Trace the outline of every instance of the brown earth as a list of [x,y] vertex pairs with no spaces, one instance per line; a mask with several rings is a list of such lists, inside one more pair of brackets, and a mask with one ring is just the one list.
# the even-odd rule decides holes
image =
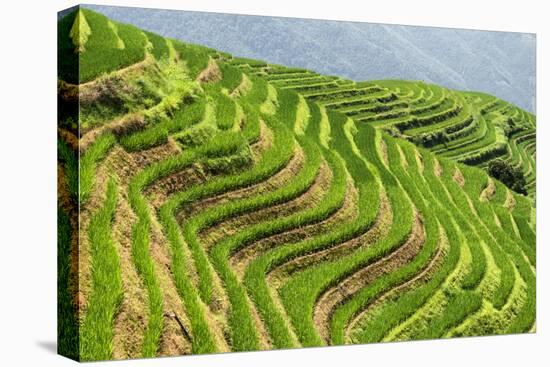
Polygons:
[[465,181],[464,177],[462,173],[459,169],[460,168],[456,167],[453,175],[453,179],[460,187],[464,187],[465,183]]
[[140,358],[142,353],[143,333],[147,326],[149,317],[148,300],[147,292],[136,270],[132,257],[131,231],[136,219],[127,201],[127,193],[120,189],[113,227],[113,237],[119,255],[123,288],[123,299],[114,321],[113,354],[113,359]]
[[380,142],[380,150],[381,156],[383,161],[386,166],[389,166],[389,162],[388,155],[387,147],[386,143],[384,139],[381,139]]
[[60,139],[64,141],[74,152],[78,152],[79,150],[79,140],[77,136],[71,132],[67,130],[62,128],[57,128],[58,134],[58,139]]
[[[91,263],[90,246],[88,236],[88,229],[90,220],[93,214],[100,209],[104,202],[107,183],[111,175],[106,165],[100,165],[97,169],[94,184],[89,196],[85,204],[80,206],[78,242],[78,265],[76,270],[79,275],[79,291],[78,298],[81,305],[79,308],[79,317],[81,320],[84,316],[87,308],[86,303],[91,291]],[[105,162],[112,160],[116,152],[112,149],[105,158]]]
[[479,200],[483,202],[487,202],[493,198],[496,192],[496,186],[493,180],[489,178],[486,186],[482,191],[480,194]]
[[441,177],[443,170],[441,165],[438,159],[436,158],[434,158],[434,175],[437,177]]
[[196,79],[197,82],[201,83],[205,83],[216,82],[222,79],[222,73],[218,65],[214,59],[210,58],[207,66],[204,70],[200,72]]
[[80,284],[79,261],[79,216],[78,207],[73,198],[71,198],[67,184],[64,170],[62,166],[58,164],[57,187],[58,203],[57,205],[68,215],[71,228],[70,255],[69,268],[68,293],[71,295],[74,308],[77,310],[85,306],[85,300],[83,296],[79,291]]
[[252,86],[252,83],[245,73],[243,73],[241,83],[230,93],[230,97],[235,98],[237,98],[246,95],[250,90]]
[[109,133],[110,132],[116,135],[122,135],[143,129],[146,125],[143,115],[139,113],[130,113],[132,114],[127,114],[120,118],[106,123],[85,133],[80,139],[80,153],[83,154],[94,141],[100,136],[105,133]]
[[510,190],[507,190],[505,202],[503,205],[504,207],[510,211],[515,207],[516,202],[514,197]]

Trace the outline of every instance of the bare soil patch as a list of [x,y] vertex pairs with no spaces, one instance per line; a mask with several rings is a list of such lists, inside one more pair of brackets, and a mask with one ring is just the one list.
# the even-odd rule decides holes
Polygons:
[[79,140],[77,136],[73,133],[67,130],[62,128],[57,128],[58,134],[58,138],[63,140],[73,151],[78,152],[79,150]]
[[494,196],[496,192],[496,186],[493,180],[489,178],[488,181],[487,185],[482,191],[479,198],[481,202],[486,202],[492,199]]
[[230,97],[235,98],[237,98],[245,95],[249,92],[252,87],[252,83],[245,73],[242,73],[242,79],[240,84],[230,93]]
[[85,300],[79,291],[80,283],[79,279],[80,275],[79,270],[79,214],[78,207],[74,200],[71,197],[68,188],[64,171],[62,166],[58,164],[57,188],[58,198],[58,206],[68,215],[71,227],[70,257],[69,262],[69,269],[68,292],[71,296],[73,304],[76,308],[80,308],[84,306]]
[[389,166],[389,162],[388,155],[387,146],[386,142],[382,139],[380,141],[380,150],[381,156],[383,161],[386,166]]
[[510,190],[507,190],[505,202],[503,205],[504,207],[510,211],[512,211],[515,206],[516,202],[514,197]]
[[91,217],[104,203],[107,184],[111,175],[108,168],[110,162],[114,159],[115,151],[111,150],[107,155],[103,164],[98,166],[93,187],[87,200],[85,205],[80,206],[79,219],[78,248],[78,265],[77,267],[79,286],[77,297],[79,319],[83,319],[87,308],[86,303],[91,290],[91,263],[90,246],[88,236],[88,230]]
[[222,73],[219,67],[214,59],[210,58],[207,66],[204,70],[200,72],[196,79],[200,83],[205,83],[216,82],[222,79]]
[[82,155],[96,139],[103,134],[110,132],[118,136],[127,134],[144,129],[146,125],[143,115],[138,113],[130,113],[132,114],[127,114],[120,118],[106,123],[100,126],[86,132],[82,132],[83,135],[80,139],[80,145],[79,147]]
[[260,122],[260,127],[259,140],[250,146],[253,161],[256,163],[267,150],[272,147],[273,141],[273,133],[266,125],[261,119]]
[[441,165],[438,159],[436,158],[434,158],[434,173],[436,177],[441,177],[443,170]]
[[497,188],[494,181],[493,180],[489,178],[487,182],[487,186],[482,190],[480,195],[479,196],[479,200],[482,201],[488,201],[492,199],[495,194],[497,190]]
[[460,187],[464,187],[465,183],[465,181],[464,177],[462,173],[459,169],[460,168],[456,167],[453,175],[453,179]]

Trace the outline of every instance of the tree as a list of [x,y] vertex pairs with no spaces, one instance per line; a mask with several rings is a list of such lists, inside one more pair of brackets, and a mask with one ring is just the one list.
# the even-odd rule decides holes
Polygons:
[[522,194],[527,195],[526,185],[526,181],[522,170],[518,167],[514,167],[508,163],[501,159],[497,159],[490,162],[488,166],[488,173],[493,177],[499,180],[511,189],[517,192]]

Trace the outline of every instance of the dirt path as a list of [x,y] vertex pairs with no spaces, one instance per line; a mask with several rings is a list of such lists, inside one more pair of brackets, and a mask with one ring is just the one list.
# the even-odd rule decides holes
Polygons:
[[68,291],[72,299],[73,305],[75,306],[77,315],[78,315],[78,309],[84,305],[84,298],[82,298],[79,290],[80,286],[79,257],[79,221],[80,219],[78,207],[75,201],[70,194],[63,167],[58,163],[57,169],[58,169],[57,191],[58,199],[57,205],[64,211],[69,218],[71,229],[71,234],[69,268]]
[[146,125],[143,115],[139,113],[130,113],[111,121],[106,122],[100,126],[88,131],[80,138],[79,143],[80,154],[83,154],[87,150],[89,146],[95,142],[97,138],[105,133],[113,133],[116,135],[122,135],[127,134],[133,131],[137,131],[143,129]]
[[458,167],[456,167],[453,175],[453,179],[459,186],[463,188],[465,184],[465,180],[463,175],[461,171],[460,171]]
[[[123,280],[124,296],[119,312],[115,320],[114,331],[114,358],[135,358],[140,357],[144,331],[147,327],[148,323],[149,304],[147,292],[135,268],[132,255],[132,228],[136,218],[128,202],[127,187],[132,177],[142,168],[147,165],[142,162],[138,163],[140,155],[129,154],[119,147],[115,147],[109,160],[105,161],[105,165],[117,178],[122,187],[120,190],[121,194],[115,218],[114,234],[119,246],[118,250],[121,261],[121,272]],[[168,247],[159,231],[158,226],[153,225],[151,236],[150,253],[155,266],[155,274],[162,292],[164,314],[174,313],[183,319],[187,318],[170,273]],[[166,317],[164,323],[159,350],[159,355],[178,355],[191,353],[190,341],[185,338],[176,320]]]

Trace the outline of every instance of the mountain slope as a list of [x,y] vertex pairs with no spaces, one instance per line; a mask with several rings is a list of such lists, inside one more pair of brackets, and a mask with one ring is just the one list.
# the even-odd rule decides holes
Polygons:
[[[513,192],[480,169],[455,162],[318,103],[252,72],[267,67],[260,62],[244,61],[216,51],[132,30],[137,45],[145,38],[144,57],[120,69],[108,61],[77,86],[70,80],[59,80],[60,119],[58,129],[59,171],[60,253],[69,257],[60,262],[60,318],[68,324],[79,319],[81,332],[60,329],[60,352],[81,360],[113,359],[342,344],[531,331],[535,320],[535,224],[533,200]],[[79,10],[91,30],[83,49],[77,41],[72,50],[82,57],[117,45],[87,43],[100,33],[112,38],[116,32],[106,19],[89,10]],[[60,27],[60,39],[73,27],[76,14],[70,27]]]
[[247,59],[233,58],[223,53],[214,53],[216,59],[238,66],[244,71],[265,78],[277,87],[296,91],[309,100],[318,102],[329,110],[341,112],[359,123],[366,123],[383,129],[395,136],[404,138],[439,154],[462,163],[488,168],[494,160],[505,160],[509,165],[519,169],[526,180],[520,191],[534,196],[535,183],[536,117],[508,103],[487,94],[455,91],[421,82],[411,82],[395,80],[387,80],[358,83],[348,80],[325,76],[303,69],[288,68]]

